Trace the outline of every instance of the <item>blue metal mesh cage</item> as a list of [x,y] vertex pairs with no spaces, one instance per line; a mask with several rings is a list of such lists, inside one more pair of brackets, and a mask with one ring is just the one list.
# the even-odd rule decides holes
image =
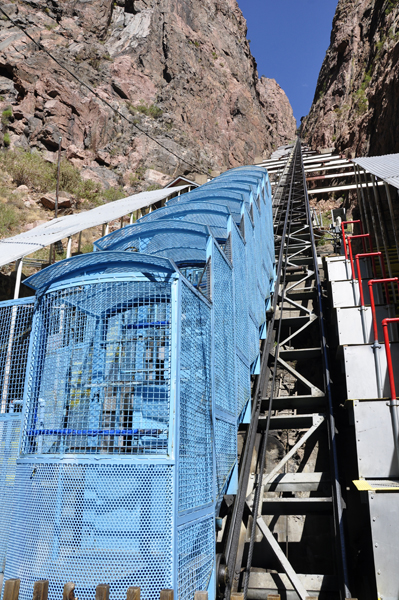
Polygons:
[[234,316],[232,267],[228,264],[227,260],[218,248],[214,245],[213,260],[214,290],[213,302],[214,306],[214,374],[215,406],[236,415],[235,361]]
[[21,412],[24,389],[30,334],[31,323],[33,314],[34,299],[30,298],[22,301],[5,302],[0,304],[0,371],[1,413]]
[[236,430],[236,424],[227,422],[220,419],[216,419],[216,432],[215,436],[216,454],[217,478],[217,491],[219,496],[222,493],[224,485],[231,470],[235,464],[237,456],[237,445],[236,441],[237,437]]
[[[0,426],[0,483],[1,489],[0,552],[3,562],[6,555],[5,578],[21,578],[20,600],[30,599],[34,580],[50,579],[49,600],[60,598],[65,581],[74,580],[80,600],[93,600],[97,583],[109,581],[113,600],[121,600],[130,585],[140,586],[143,600],[158,600],[160,589],[177,587],[178,600],[193,600],[194,591],[207,589],[212,579],[215,557],[215,512],[237,460],[237,425],[251,397],[250,368],[259,355],[259,328],[265,319],[265,300],[270,294],[274,257],[270,188],[265,170],[260,168],[236,169],[190,193],[180,196],[131,227],[126,227],[96,242],[97,252],[57,263],[26,280],[37,292],[36,299],[0,306],[0,373],[1,395]],[[25,405],[23,428],[20,423],[23,401]],[[17,466],[18,442],[21,454]]]
[[215,543],[215,538],[214,517],[212,515],[199,521],[182,526],[178,530],[178,600],[193,600],[195,591],[208,589],[214,565]]
[[180,513],[188,509],[198,508],[211,502],[213,498],[213,458],[212,427],[211,364],[210,360],[211,346],[211,311],[209,306],[183,282],[181,293],[181,339],[180,362],[180,416],[179,439],[179,497],[178,504]]
[[125,599],[127,586],[140,586],[142,599],[159,600],[160,589],[173,587],[172,522],[172,465],[146,465],[51,463],[32,463],[26,462],[18,465],[16,478],[14,511],[11,526],[13,534],[9,546],[4,579],[21,578],[20,599],[31,600],[34,581],[41,579],[49,579],[49,598],[61,598],[64,582],[75,581],[77,596],[82,600],[93,600],[97,584],[103,580],[110,584],[111,597],[120,600]]
[[234,273],[235,303],[235,329],[236,345],[244,356],[248,356],[248,292],[245,244],[240,234],[234,225],[231,232],[232,238],[232,248]]
[[10,414],[6,415],[0,415],[0,487],[1,491],[0,500],[0,564],[3,573],[4,570],[8,540],[10,530],[14,492],[14,485],[16,466],[16,462],[18,455],[21,425],[21,416],[17,414]]
[[38,330],[35,335],[34,358],[27,404],[23,442],[23,454],[74,454],[111,453],[115,454],[138,453],[147,454],[167,452],[168,441],[171,319],[170,314],[170,284],[144,281],[110,281],[62,289],[46,294],[41,303],[37,316]]

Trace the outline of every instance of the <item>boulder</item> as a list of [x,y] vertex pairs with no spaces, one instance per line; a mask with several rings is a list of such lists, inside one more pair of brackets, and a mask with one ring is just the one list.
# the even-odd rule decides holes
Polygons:
[[[55,210],[55,205],[56,193],[49,193],[40,197],[40,201],[43,206],[51,210]],[[71,198],[66,197],[64,191],[59,195],[58,202],[58,208],[71,208],[72,204]]]

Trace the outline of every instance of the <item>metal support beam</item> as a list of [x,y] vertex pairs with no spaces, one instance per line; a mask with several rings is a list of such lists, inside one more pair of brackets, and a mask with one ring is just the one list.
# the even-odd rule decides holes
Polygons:
[[258,517],[256,521],[258,526],[280,563],[283,569],[300,598],[302,600],[308,600],[308,593],[303,586],[298,576],[295,572],[290,563],[281,549],[279,544],[265,523],[262,517]]
[[14,299],[18,299],[19,295],[21,282],[23,263],[23,259],[20,259],[16,262],[15,266],[16,278],[14,292]]
[[66,258],[70,258],[71,257],[72,241],[72,236],[69,236],[68,239],[67,245]]

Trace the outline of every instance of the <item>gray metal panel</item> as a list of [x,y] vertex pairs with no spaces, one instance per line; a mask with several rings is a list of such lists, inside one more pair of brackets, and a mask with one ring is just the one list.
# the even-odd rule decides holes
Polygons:
[[335,257],[332,259],[326,259],[327,275],[329,281],[335,281],[346,280],[351,277],[351,270],[350,261],[346,261],[344,257]]
[[[350,280],[346,281],[331,281],[331,289],[333,301],[333,308],[360,306],[360,302],[359,285],[357,280]],[[370,304],[370,298],[367,279],[362,280],[365,305]],[[381,291],[375,285],[374,290],[374,298],[377,305],[382,303]]]
[[77,233],[86,229],[112,221],[144,207],[149,206],[163,199],[188,186],[182,186],[166,189],[144,192],[103,205],[88,211],[60,217],[21,234],[0,240],[0,266],[7,264]]
[[[327,259],[326,262],[328,278],[329,282],[336,281],[341,281],[351,279],[352,275],[350,260],[347,260],[343,257],[335,257],[332,259]],[[362,259],[360,261],[361,275],[363,279],[370,279],[373,275],[370,260]]]
[[353,163],[357,164],[366,170],[395,187],[399,188],[399,154],[390,154],[381,156],[373,157],[357,158],[352,160]]
[[[364,399],[373,399],[378,397],[375,360],[372,345],[363,345],[361,346],[343,346],[346,384],[347,388],[347,398],[351,400]],[[390,394],[389,382],[387,370],[385,349],[382,343],[381,348],[378,350],[380,367],[381,379],[383,383],[383,395],[388,398]],[[391,350],[393,364],[398,364],[399,360],[399,343],[392,343]],[[394,373],[396,389],[399,389],[399,371],[397,368]]]
[[399,570],[398,566],[399,544],[399,537],[397,533],[399,530],[399,492],[386,492],[380,493],[372,492],[368,492],[368,496],[375,568],[377,585],[378,597],[382,600],[397,600],[399,596]]
[[[339,345],[360,345],[366,343],[372,343],[374,340],[371,307],[350,307],[342,308],[336,308],[336,313]],[[382,320],[385,318],[395,317],[393,306],[377,306],[376,312],[378,327],[379,339],[383,341]],[[396,342],[396,329],[391,332],[391,340]]]
[[386,399],[381,400],[357,401],[353,401],[354,422],[355,426],[359,476],[361,478],[394,478],[399,476],[399,468],[395,451],[390,412]]

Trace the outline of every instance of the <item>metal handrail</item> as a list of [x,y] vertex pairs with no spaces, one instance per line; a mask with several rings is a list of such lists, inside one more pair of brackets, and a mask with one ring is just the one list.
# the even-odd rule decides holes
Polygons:
[[[381,252],[371,252],[369,253],[363,253],[357,254],[355,258],[357,267],[358,281],[359,286],[360,302],[362,307],[365,307],[364,300],[364,296],[362,282],[360,266],[360,258],[366,258],[370,257],[373,258],[378,256],[380,260],[381,269],[383,274],[384,279],[380,280],[374,280],[382,283],[386,281],[386,276],[385,267],[382,254]],[[386,283],[385,285],[385,290],[388,299],[388,288]]]
[[[348,260],[348,257],[346,245],[346,238],[350,236],[346,236],[344,229],[344,226],[350,224],[355,224],[359,223],[360,224],[361,234],[365,233],[364,232],[363,227],[361,220],[352,220],[350,221],[343,221],[341,222],[341,226],[343,241],[344,249],[345,259]],[[365,244],[363,241],[363,247],[365,251]]]
[[392,359],[389,338],[388,325],[392,323],[399,323],[399,318],[385,318],[382,322],[385,346],[388,373],[390,388],[390,396],[389,406],[390,410],[394,442],[395,449],[398,462],[399,462],[399,451],[398,428],[397,411],[394,409],[397,408],[397,401]]
[[387,284],[389,283],[398,282],[398,290],[399,288],[399,278],[395,277],[396,278],[390,278],[378,279],[370,280],[368,283],[370,296],[370,300],[372,313],[373,326],[374,340],[378,342],[378,330],[376,313],[376,309],[373,290],[373,285],[381,283],[384,283],[387,290]]
[[[364,234],[349,236],[347,236],[349,250],[349,254],[351,266],[352,274],[352,280],[356,279],[353,256],[352,247],[352,240],[361,238],[364,246],[366,237],[369,242],[370,249],[370,253],[374,253],[371,235],[367,233],[368,234]],[[374,276],[376,276],[374,258],[373,261],[373,268]],[[364,250],[365,252],[365,247]]]

